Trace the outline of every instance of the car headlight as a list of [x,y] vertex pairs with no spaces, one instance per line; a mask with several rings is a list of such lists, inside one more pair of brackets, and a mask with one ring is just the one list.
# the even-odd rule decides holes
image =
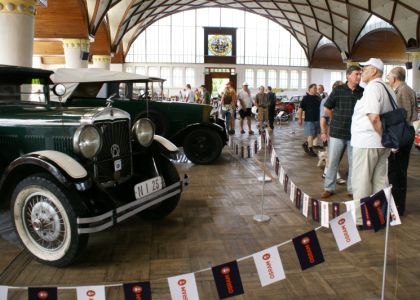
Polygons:
[[95,156],[99,151],[101,147],[102,143],[101,136],[97,129],[94,127],[89,125],[87,126],[79,127],[76,131],[73,138],[73,146],[75,151],[80,154],[86,158],[91,158]]
[[140,119],[135,122],[132,129],[133,133],[137,138],[138,142],[144,147],[148,147],[153,142],[154,134],[154,126],[150,119],[142,118],[144,119]]

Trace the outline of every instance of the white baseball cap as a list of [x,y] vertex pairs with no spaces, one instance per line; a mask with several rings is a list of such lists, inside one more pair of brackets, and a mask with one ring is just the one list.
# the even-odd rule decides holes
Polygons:
[[247,82],[243,82],[242,86],[243,85],[244,86],[248,86],[248,83]]
[[381,59],[377,58],[370,58],[369,60],[365,62],[361,62],[360,64],[362,67],[367,66],[372,66],[383,72],[384,68],[384,65]]

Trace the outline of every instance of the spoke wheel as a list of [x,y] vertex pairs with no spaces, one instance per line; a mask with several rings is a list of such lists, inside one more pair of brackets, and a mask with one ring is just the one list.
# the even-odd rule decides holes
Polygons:
[[11,211],[16,231],[23,244],[30,253],[38,260],[44,263],[56,266],[64,266],[70,264],[87,244],[88,235],[78,235],[76,222],[77,216],[83,213],[77,194],[71,196],[70,193],[61,187],[50,178],[44,175],[35,175],[25,179],[18,184],[13,193],[12,198],[12,207]]

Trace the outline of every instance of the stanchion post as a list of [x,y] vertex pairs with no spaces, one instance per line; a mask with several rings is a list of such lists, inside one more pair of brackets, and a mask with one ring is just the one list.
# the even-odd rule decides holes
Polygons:
[[266,175],[266,169],[267,149],[267,142],[266,144],[264,140],[264,153],[263,172],[263,176],[258,178],[259,181],[262,181],[263,186],[262,184],[261,203],[261,212],[260,214],[256,214],[253,219],[258,222],[267,222],[271,219],[268,215],[264,215],[264,203],[265,197],[264,199],[265,186],[265,182],[267,181],[271,181],[271,178],[267,178]]

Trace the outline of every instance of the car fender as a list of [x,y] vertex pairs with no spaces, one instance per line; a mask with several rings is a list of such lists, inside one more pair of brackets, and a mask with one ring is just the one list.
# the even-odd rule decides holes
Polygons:
[[55,178],[59,182],[69,188],[75,185],[75,188],[80,191],[88,189],[91,186],[87,170],[77,161],[68,155],[61,152],[50,150],[43,151],[39,151],[26,154],[14,160],[5,170],[0,181],[0,194],[2,198],[8,196],[17,182],[22,178],[29,176],[31,174],[42,172],[47,172]]
[[159,143],[159,144],[170,152],[177,152],[178,150],[177,146],[167,139],[165,137],[158,135],[155,134],[154,137],[154,142]]
[[190,124],[181,130],[176,133],[172,138],[176,145],[181,146],[182,146],[184,138],[188,133],[197,128],[209,128],[216,131],[220,136],[225,146],[227,144],[228,138],[226,132],[223,127],[215,123],[192,123],[194,124]]

